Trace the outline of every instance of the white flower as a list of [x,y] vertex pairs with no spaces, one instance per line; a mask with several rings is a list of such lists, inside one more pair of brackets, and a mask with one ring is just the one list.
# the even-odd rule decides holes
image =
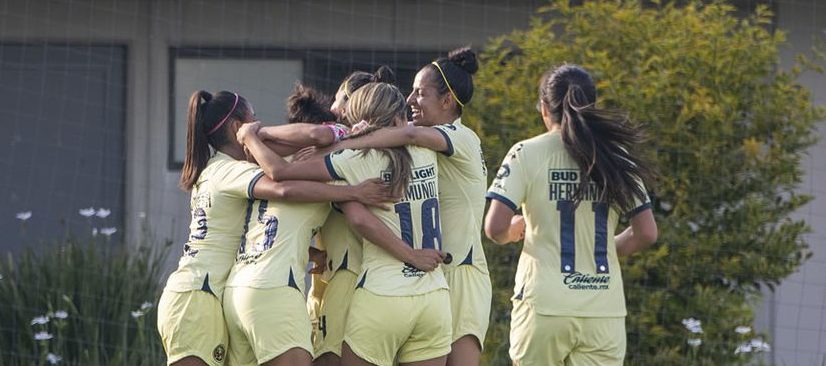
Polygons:
[[108,217],[111,213],[111,210],[103,208],[99,208],[95,214],[96,216],[100,218],[104,218]]
[[95,237],[97,236],[99,232],[98,228],[93,228],[92,231],[92,236]]
[[16,218],[22,221],[25,221],[32,217],[32,212],[30,211],[23,211],[25,212],[20,212],[16,214]]
[[148,302],[144,302],[140,307],[140,310],[145,311],[150,309],[153,308],[153,304],[152,303],[147,301]]
[[689,226],[692,233],[695,233],[699,231],[699,226],[697,223],[693,222],[688,222],[687,225]]
[[760,339],[755,338],[751,340],[749,344],[752,348],[754,352],[767,352],[771,351],[771,348],[769,344]]
[[131,312],[131,316],[136,319],[141,317],[145,315],[145,313],[141,310],[136,310]]
[[751,332],[753,330],[748,326],[739,326],[735,328],[735,332],[742,335],[743,334],[747,334]]
[[39,316],[32,319],[31,324],[32,326],[37,325],[43,325],[48,323],[49,321],[49,317],[45,315],[43,316]]
[[34,335],[34,339],[40,341],[45,340],[49,340],[53,338],[53,335],[45,331],[40,331],[42,332],[39,332]]
[[62,361],[62,357],[54,354],[52,353],[48,353],[46,357],[46,359],[49,363],[53,365],[58,363]]
[[750,353],[752,350],[752,348],[750,344],[746,343],[741,343],[734,352],[735,355],[743,353]]
[[79,214],[85,217],[90,217],[96,214],[96,210],[92,207],[88,208],[82,209],[79,210]]
[[674,206],[670,203],[665,201],[660,201],[660,206],[663,210],[668,211],[670,211],[673,207]]
[[692,317],[693,318],[684,319],[683,318],[682,323],[685,327],[688,330],[692,333],[698,334],[699,333],[703,333],[700,320],[695,319]]
[[59,310],[54,313],[54,317],[58,319],[65,319],[69,316],[68,315],[67,311],[63,310]]
[[697,347],[701,345],[702,344],[702,340],[698,338],[691,338],[693,339],[688,339],[687,342],[690,346],[695,347]]
[[112,235],[117,232],[117,228],[113,227],[110,227],[106,228],[102,228],[100,229],[100,233],[107,236],[107,237]]

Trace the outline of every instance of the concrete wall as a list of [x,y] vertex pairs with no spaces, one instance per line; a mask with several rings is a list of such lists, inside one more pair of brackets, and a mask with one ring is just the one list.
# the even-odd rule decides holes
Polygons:
[[[786,279],[773,293],[766,290],[764,301],[758,313],[757,325],[771,336],[774,349],[766,360],[778,365],[826,365],[826,187],[820,183],[826,182],[826,122],[820,122],[818,126],[821,141],[809,150],[808,156],[803,159],[802,166],[807,173],[799,192],[814,196],[814,200],[793,215],[795,219],[804,219],[812,226],[813,232],[806,237],[814,256],[795,273]],[[792,65],[795,54],[808,51],[814,44],[814,37],[819,35],[821,42],[826,42],[826,1],[779,1],[777,11],[779,28],[786,31],[790,46],[782,51],[783,67]],[[811,90],[814,103],[826,106],[826,76],[812,72],[805,72],[800,79],[801,84]]]

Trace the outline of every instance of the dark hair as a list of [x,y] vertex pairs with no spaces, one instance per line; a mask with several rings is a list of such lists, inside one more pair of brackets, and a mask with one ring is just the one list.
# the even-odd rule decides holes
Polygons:
[[295,123],[299,122],[319,124],[324,122],[335,121],[337,117],[330,110],[331,101],[330,97],[310,87],[297,82],[292,93],[288,98],[287,105],[288,114],[287,119],[288,123]]
[[[211,155],[210,146],[216,150],[225,145],[232,142],[231,137],[227,135],[226,131],[231,122],[237,120],[244,121],[250,110],[247,100],[233,92],[221,91],[213,95],[206,91],[201,90],[193,93],[190,98],[189,102],[187,120],[187,131],[185,157],[179,184],[183,190],[189,191],[197,181],[200,174],[206,166]],[[223,120],[224,124],[219,125]]]
[[340,85],[339,90],[344,92],[345,98],[349,99],[356,90],[369,83],[378,82],[392,84],[396,84],[396,79],[395,74],[391,68],[385,65],[381,65],[373,74],[362,71],[356,71],[347,76]]
[[550,110],[552,121],[561,124],[561,135],[566,150],[576,162],[580,171],[580,182],[574,195],[574,201],[579,203],[592,180],[603,197],[601,201],[617,206],[624,211],[633,210],[634,198],[645,199],[645,192],[638,181],[649,182],[654,174],[648,163],[633,154],[634,148],[644,140],[641,129],[631,124],[626,113],[620,111],[600,109],[596,108],[596,88],[591,76],[581,66],[566,64],[545,73],[539,86],[540,100]]
[[[368,83],[354,92],[350,101],[347,106],[348,113],[353,119],[366,121],[368,125],[365,129],[346,138],[356,138],[385,127],[392,127],[398,117],[406,117],[406,106],[405,97],[396,86],[386,83]],[[390,161],[388,167],[391,173],[389,184],[394,195],[403,195],[410,180],[412,159],[406,147],[379,149]],[[365,152],[370,151],[366,148]]]
[[440,57],[434,61],[438,66],[432,63],[425,65],[422,69],[430,68],[433,72],[433,81],[440,96],[446,93],[455,93],[451,96],[458,100],[456,105],[458,116],[462,114],[463,106],[469,103],[473,95],[474,88],[472,75],[478,71],[478,65],[475,53],[468,47],[463,47],[449,52],[448,57]]

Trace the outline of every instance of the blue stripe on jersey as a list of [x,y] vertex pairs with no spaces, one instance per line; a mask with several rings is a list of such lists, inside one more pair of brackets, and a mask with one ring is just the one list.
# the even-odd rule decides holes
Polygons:
[[343,178],[336,172],[331,159],[332,154],[327,154],[324,159],[325,165],[331,177],[335,180],[346,180]]
[[573,201],[557,201],[557,210],[560,211],[560,232],[561,262],[561,272],[566,273],[575,273],[575,254],[576,250],[575,245],[575,206]]
[[593,202],[592,206],[595,216],[595,252],[594,250],[596,269],[596,273],[601,274],[609,273],[607,242],[607,226],[609,206],[605,203],[601,202]]
[[292,268],[290,268],[289,276],[288,281],[288,286],[292,287],[298,290],[299,288],[295,280]]
[[367,274],[367,272],[365,271],[361,279],[357,285],[356,288],[361,288],[363,287],[366,280]]
[[515,212],[517,211],[518,207],[517,205],[507,198],[503,196],[493,192],[487,192],[486,197],[486,198],[490,199],[494,199],[503,203],[513,210]]
[[264,176],[264,173],[265,172],[261,171],[255,175],[251,180],[248,186],[247,193],[247,197],[250,198],[254,198],[253,194],[254,188],[254,187],[259,180]]
[[646,202],[638,207],[626,213],[626,217],[630,219],[631,218],[644,211],[647,209],[651,208],[651,206],[650,202]]
[[435,128],[444,138],[448,146],[446,151],[443,151],[442,154],[449,157],[453,155],[454,153],[454,148],[452,142],[452,141],[446,132],[445,132],[439,128]]
[[211,289],[209,285],[209,274],[208,272],[205,276],[202,286],[201,290],[209,293],[213,295],[215,295]]
[[468,265],[472,264],[473,251],[473,247],[471,247],[467,256],[460,264],[461,265]]

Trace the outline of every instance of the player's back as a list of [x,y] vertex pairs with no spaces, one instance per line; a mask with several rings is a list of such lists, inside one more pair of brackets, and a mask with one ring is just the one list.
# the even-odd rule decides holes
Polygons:
[[[385,211],[371,207],[371,212],[400,238],[415,249],[427,248],[440,250],[442,245],[439,204],[438,179],[438,169],[436,153],[427,149],[416,147],[406,147],[411,157],[411,177],[405,193],[401,200],[394,204],[392,211]],[[431,272],[424,272],[402,262],[375,244],[365,240],[364,245],[363,268],[358,285],[379,295],[394,296],[402,296],[420,294],[447,287],[441,268]],[[389,182],[391,173],[387,168],[389,160],[380,151],[373,149],[364,153],[360,150],[345,150],[328,157],[328,165],[339,178],[346,179],[351,185],[371,178],[381,178]]]
[[309,258],[308,249],[312,238],[319,230],[330,210],[330,203],[294,203],[279,201],[255,200],[250,203],[245,215],[246,231],[238,249],[237,258],[228,282],[228,286],[238,287],[271,288],[286,286],[294,287],[303,293],[305,288],[304,273]]
[[515,297],[533,302],[539,314],[563,316],[612,317],[626,315],[622,279],[613,236],[619,219],[619,212],[601,200],[601,193],[594,183],[590,184],[577,206],[574,201],[574,194],[580,182],[580,174],[578,166],[565,149],[559,132],[543,134],[521,142],[513,146],[497,174],[491,192],[516,210],[520,204],[506,197],[520,197],[526,222],[526,238],[516,274]]
[[174,291],[185,291],[199,289],[208,290],[220,297],[229,271],[234,261],[236,251],[244,230],[244,214],[252,193],[252,187],[263,174],[258,166],[244,161],[236,160],[218,151],[208,162],[192,189],[190,202],[192,215],[190,227],[190,234],[177,270],[171,274],[166,287]]

